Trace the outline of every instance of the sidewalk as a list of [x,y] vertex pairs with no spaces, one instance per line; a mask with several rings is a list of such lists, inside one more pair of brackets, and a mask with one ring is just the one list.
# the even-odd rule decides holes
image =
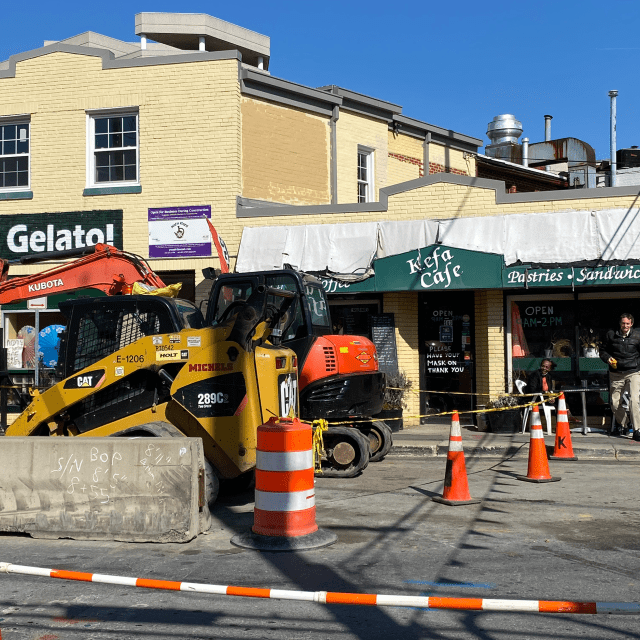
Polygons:
[[[393,432],[393,446],[388,456],[446,457],[448,450],[448,442],[450,430],[450,421],[439,418],[429,419],[426,425],[407,426],[402,430]],[[466,457],[528,458],[530,437],[529,432],[512,434],[496,434],[489,432],[479,432],[475,427],[462,426],[462,443]],[[636,459],[640,462],[640,442],[620,436],[609,436],[605,433],[599,433],[594,430],[585,435],[578,432],[571,432],[571,440],[574,453],[579,459]],[[549,456],[553,453],[555,444],[555,434],[547,436],[545,428],[545,442]]]

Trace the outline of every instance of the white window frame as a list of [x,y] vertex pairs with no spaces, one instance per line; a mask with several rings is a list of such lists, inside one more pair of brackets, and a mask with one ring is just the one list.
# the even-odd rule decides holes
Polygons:
[[29,191],[31,187],[30,176],[31,171],[30,148],[31,134],[30,115],[15,115],[17,116],[0,117],[0,127],[8,125],[14,125],[18,127],[25,124],[28,125],[29,131],[27,135],[28,150],[27,153],[17,153],[9,154],[2,153],[2,146],[0,141],[0,159],[9,158],[26,158],[28,167],[27,170],[27,185],[18,185],[9,187],[5,187],[0,184],[0,193],[7,193],[14,192]]
[[[140,132],[139,109],[135,106],[115,109],[86,111],[86,138],[87,146],[86,169],[86,184],[88,188],[93,188],[127,186],[140,186]],[[95,123],[97,119],[111,117],[136,117],[136,145],[124,147],[95,149]],[[96,181],[96,153],[107,151],[133,150],[135,148],[136,158],[136,180]]]
[[[356,175],[357,181],[357,202],[371,202],[375,201],[374,193],[374,149],[358,145],[357,154],[357,171]],[[360,156],[365,157],[366,167],[366,179],[364,180],[360,179]],[[363,185],[365,193],[363,199],[361,199],[360,188]]]

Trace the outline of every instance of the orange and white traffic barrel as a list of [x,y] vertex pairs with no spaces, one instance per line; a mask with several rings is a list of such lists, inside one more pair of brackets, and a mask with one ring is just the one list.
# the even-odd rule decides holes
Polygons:
[[272,418],[257,429],[256,473],[254,524],[251,533],[234,536],[231,543],[248,548],[270,550],[301,550],[329,545],[336,541],[337,535],[319,529],[316,522],[315,491],[312,426],[295,418]]

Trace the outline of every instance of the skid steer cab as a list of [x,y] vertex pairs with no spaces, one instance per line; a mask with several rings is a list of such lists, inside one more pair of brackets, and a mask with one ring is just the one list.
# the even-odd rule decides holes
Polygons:
[[273,416],[298,416],[297,359],[293,351],[283,346],[275,346],[264,339],[273,326],[279,325],[294,299],[293,293],[258,286],[244,302],[241,312],[215,327],[207,327],[199,309],[188,301],[152,296],[120,296],[109,298],[83,298],[61,303],[59,308],[68,320],[59,351],[59,374],[62,380],[42,393],[35,393],[30,404],[8,429],[6,436],[185,436],[202,438],[205,457],[209,463],[207,483],[208,501],[212,503],[217,493],[218,479],[230,480],[249,475],[255,467],[257,427]]
[[[278,325],[274,326],[269,339],[276,345],[286,346],[294,351],[298,357],[301,417],[306,420],[326,419],[334,423],[324,437],[324,445],[327,455],[323,463],[323,474],[345,477],[355,476],[365,468],[370,459],[376,462],[384,457],[392,445],[391,428],[373,417],[382,410],[385,385],[385,374],[379,371],[375,345],[366,337],[334,334],[326,294],[320,281],[312,275],[286,269],[275,271],[223,274],[216,278],[210,294],[206,318],[207,325],[215,327],[225,324],[231,316],[238,312],[258,287],[289,292],[296,296]],[[267,303],[277,305],[277,298],[269,298]],[[204,270],[205,277],[212,275],[211,270]]]

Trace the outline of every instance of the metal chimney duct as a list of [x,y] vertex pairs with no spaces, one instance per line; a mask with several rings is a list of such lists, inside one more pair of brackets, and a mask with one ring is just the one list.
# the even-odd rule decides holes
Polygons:
[[611,164],[611,186],[613,187],[617,186],[616,159],[616,98],[618,94],[618,90],[610,90],[608,94],[610,98],[610,142]]
[[545,141],[550,141],[551,139],[551,121],[553,117],[554,116],[548,115],[544,115],[545,121]]
[[488,125],[487,135],[491,141],[491,145],[509,143],[518,144],[518,138],[523,131],[521,122],[516,119],[514,115],[510,114],[503,114],[495,117]]
[[495,117],[488,125],[487,135],[491,141],[485,148],[485,154],[490,157],[501,159],[520,164],[521,162],[521,149],[518,139],[523,132],[521,122],[516,119],[512,114],[503,114]]
[[529,139],[526,137],[522,139],[522,164],[524,167],[528,167],[529,159]]

